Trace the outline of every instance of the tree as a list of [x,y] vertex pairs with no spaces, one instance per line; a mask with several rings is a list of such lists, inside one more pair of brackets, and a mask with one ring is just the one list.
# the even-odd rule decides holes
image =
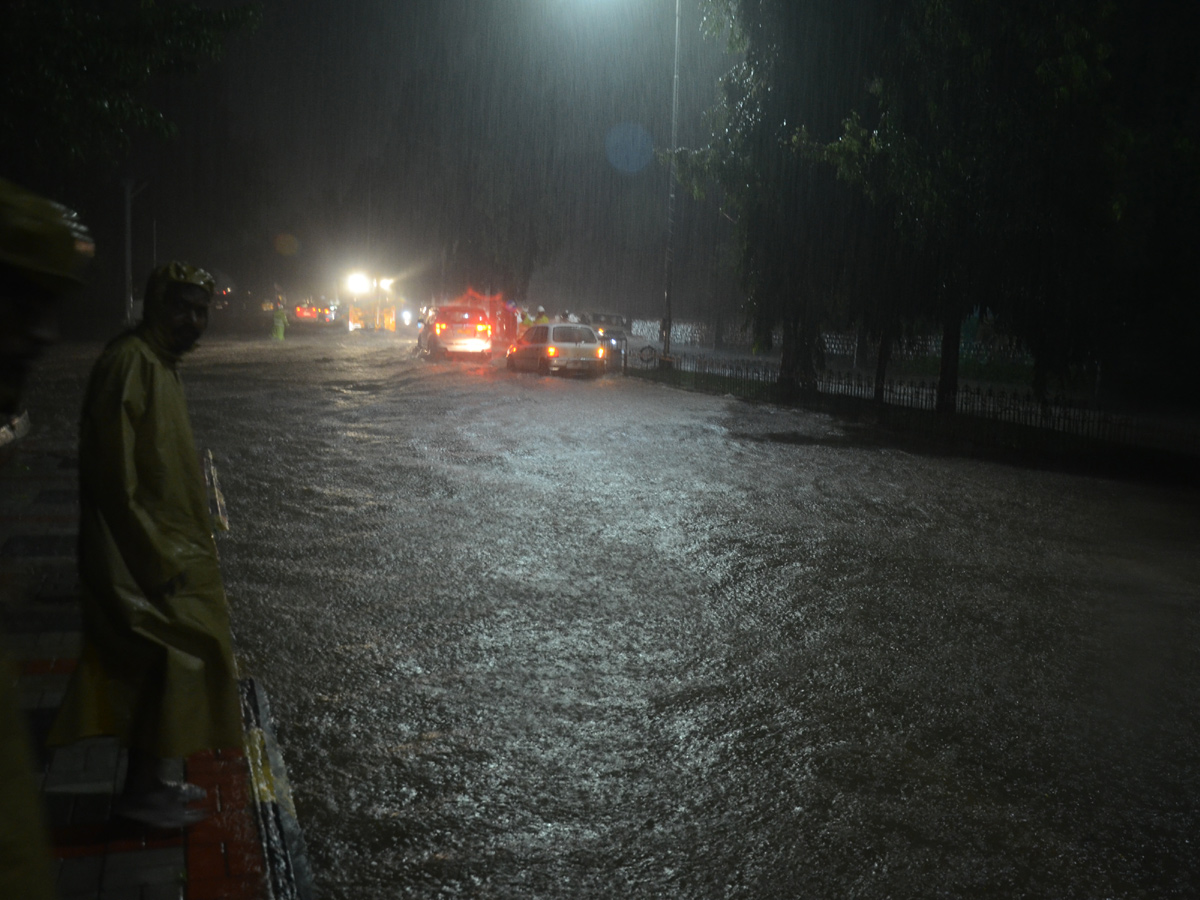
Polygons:
[[705,151],[680,154],[680,176],[696,190],[706,176],[719,182],[732,218],[737,222],[741,276],[748,300],[748,313],[757,340],[769,346],[776,328],[782,336],[780,386],[785,397],[814,387],[819,331],[848,283],[850,258],[845,251],[852,239],[854,191],[838,180],[835,168],[808,151],[811,145],[834,140],[851,109],[866,98],[866,71],[875,30],[873,0],[818,0],[802,3],[779,0],[713,0],[709,14],[728,27],[731,41],[745,59],[725,77],[723,104],[715,112],[713,141]]
[[146,88],[157,76],[194,73],[220,58],[227,39],[234,33],[254,26],[259,19],[258,7],[246,4],[213,10],[193,4],[139,0],[105,6],[78,0],[47,3],[40,0],[10,0],[0,13],[0,52],[5,60],[6,76],[0,86],[0,154],[6,161],[9,177],[34,182],[60,178],[59,173],[89,166],[113,164],[127,151],[135,134],[143,132],[167,137],[173,132],[172,124],[146,100]]
[[[1125,145],[1151,146],[1124,135],[1131,110],[1113,101],[1109,63],[1112,42],[1124,39],[1116,4],[1073,0],[995,4],[984,0],[867,0],[846,4],[774,0],[714,0],[709,8],[724,17],[745,53],[745,64],[729,73],[711,148],[684,161],[683,173],[694,182],[706,174],[719,178],[741,224],[742,260],[756,333],[783,326],[785,346],[793,330],[799,343],[838,306],[880,337],[880,377],[892,338],[905,323],[931,317],[943,327],[937,407],[951,413],[956,405],[961,321],[972,309],[987,309],[1035,352],[1035,389],[1044,396],[1048,376],[1095,353],[1098,317],[1111,312],[1107,292],[1121,177]],[[806,346],[794,355],[785,348],[784,380],[807,381]],[[1176,172],[1191,150],[1172,154]],[[852,190],[833,190],[828,183],[834,176]],[[1180,136],[1189,148],[1195,129]],[[795,356],[798,376],[787,370]],[[1129,4],[1118,11],[1133,19]]]
[[898,229],[942,275],[935,281],[937,315],[943,330],[937,409],[947,413],[955,410],[961,321],[970,308],[988,307],[1010,322],[1031,345],[1039,362],[1037,387],[1044,394],[1046,365],[1062,365],[1070,356],[1069,335],[1081,284],[1053,276],[1068,271],[1078,280],[1099,244],[1109,180],[1104,177],[1105,124],[1099,91],[1108,78],[1102,29],[1109,11],[1106,5],[1077,0],[998,4],[977,0],[911,0],[892,5],[876,94],[880,104],[869,141],[858,137],[852,145],[881,155],[883,164],[877,190],[896,201]]

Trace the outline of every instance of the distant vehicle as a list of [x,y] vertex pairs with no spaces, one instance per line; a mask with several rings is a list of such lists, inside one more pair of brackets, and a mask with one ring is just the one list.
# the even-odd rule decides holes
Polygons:
[[346,304],[344,317],[348,331],[396,331],[396,308],[394,304],[387,304],[371,299],[363,300],[357,299]]
[[604,371],[606,351],[594,329],[588,325],[569,323],[554,323],[531,326],[509,347],[505,364],[510,371],[525,370],[548,374],[559,372],[572,372],[590,375],[600,375]]
[[580,315],[582,321],[591,325],[596,332],[605,348],[606,365],[610,367],[619,367],[627,350],[631,326],[629,318],[618,314],[587,312]]
[[292,319],[297,323],[311,323],[328,324],[334,322],[336,318],[336,308],[329,305],[315,304],[302,304],[294,307]]
[[432,358],[463,354],[476,355],[489,360],[493,350],[493,325],[486,309],[476,307],[456,306],[439,307],[426,316],[418,337],[418,347],[427,357]]

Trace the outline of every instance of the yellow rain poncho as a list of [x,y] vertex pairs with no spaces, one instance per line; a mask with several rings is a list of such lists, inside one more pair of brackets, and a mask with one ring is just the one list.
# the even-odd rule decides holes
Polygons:
[[24,716],[18,709],[14,675],[7,657],[0,653],[0,896],[36,900],[51,900],[55,897],[53,864],[51,860],[49,836],[45,823],[40,793],[34,779],[30,744]]
[[83,591],[84,641],[79,663],[48,741],[55,745],[95,735],[116,735],[122,743],[162,758],[184,757],[198,750],[241,747],[242,729],[227,605],[212,533],[206,490],[176,363],[162,329],[144,324],[108,344],[93,370],[85,400],[80,439],[81,509],[79,563]]

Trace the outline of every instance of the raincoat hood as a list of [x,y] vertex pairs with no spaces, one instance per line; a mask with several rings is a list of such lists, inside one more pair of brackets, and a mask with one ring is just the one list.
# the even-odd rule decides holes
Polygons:
[[200,287],[211,297],[215,289],[215,279],[207,271],[183,262],[174,261],[157,266],[149,276],[144,294],[143,320],[138,332],[161,358],[170,363],[178,361],[182,354],[172,349],[173,339],[171,320],[173,312],[167,301],[170,286],[174,284],[194,285]]

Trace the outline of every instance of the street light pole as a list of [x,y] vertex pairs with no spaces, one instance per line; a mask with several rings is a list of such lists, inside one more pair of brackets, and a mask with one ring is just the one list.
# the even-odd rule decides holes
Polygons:
[[672,95],[670,154],[665,258],[664,263],[664,313],[660,328],[662,343],[661,367],[669,367],[671,363],[672,297],[673,283],[673,247],[675,204],[675,154],[677,146],[678,91],[679,83],[679,57],[681,0],[675,0],[675,26]]
[[[132,245],[132,201],[137,196],[148,186],[148,182],[144,182],[135,188],[135,181],[131,176],[123,179],[124,193],[125,237],[124,258],[125,280],[125,324],[130,327],[135,324],[133,290]],[[153,264],[157,266],[156,233],[156,220],[154,220],[154,257]]]

